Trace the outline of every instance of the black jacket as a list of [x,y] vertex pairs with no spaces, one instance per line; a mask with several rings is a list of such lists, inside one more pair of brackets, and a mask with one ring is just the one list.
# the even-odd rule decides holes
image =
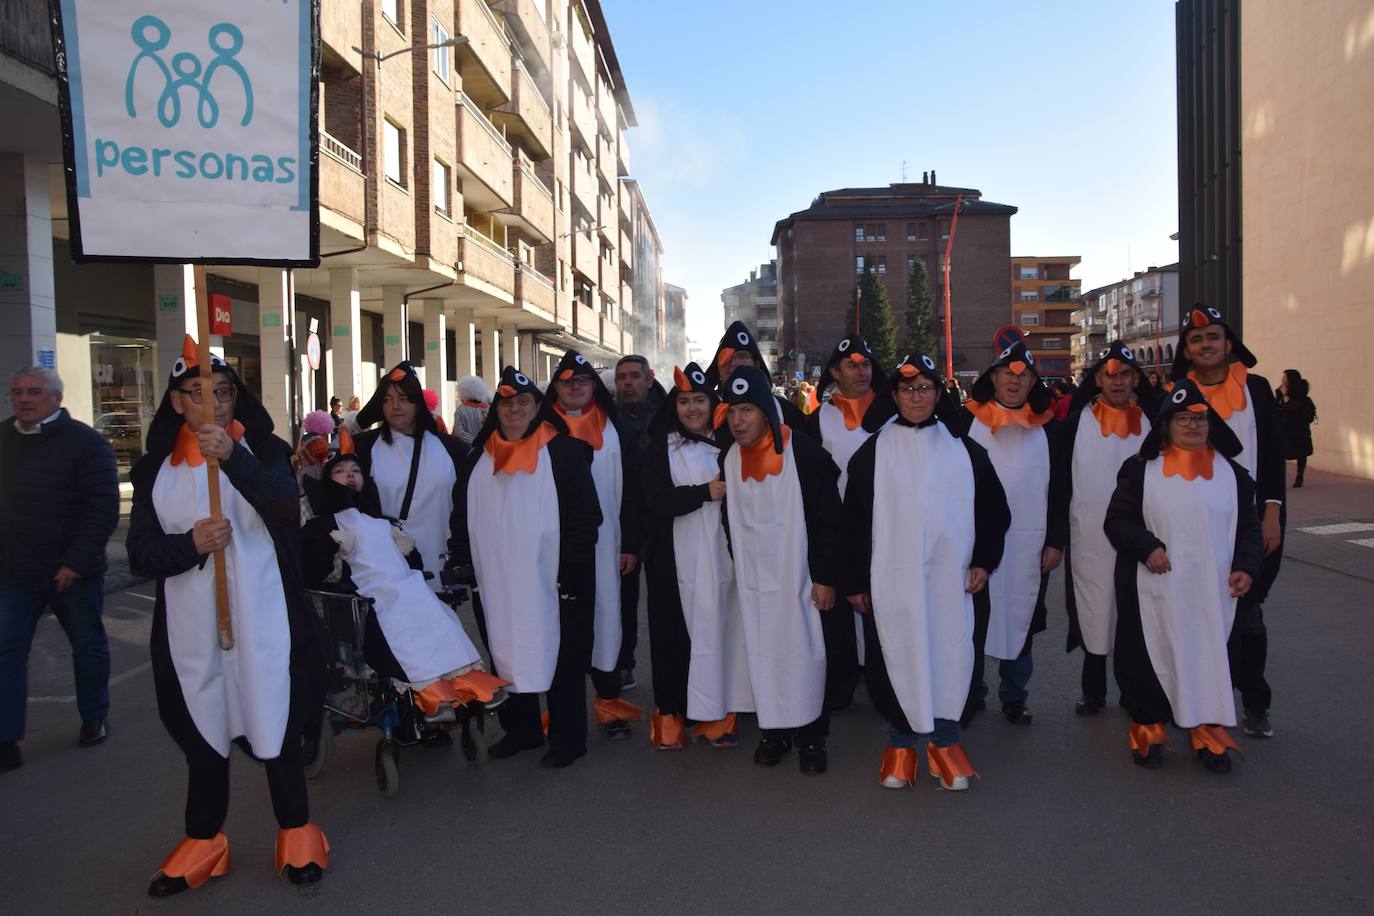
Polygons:
[[30,435],[20,434],[13,417],[0,422],[0,581],[50,580],[60,566],[67,566],[82,576],[102,575],[106,568],[106,545],[119,520],[119,496],[115,457],[107,440],[92,428],[72,418],[63,408],[57,418],[43,425],[40,432]]

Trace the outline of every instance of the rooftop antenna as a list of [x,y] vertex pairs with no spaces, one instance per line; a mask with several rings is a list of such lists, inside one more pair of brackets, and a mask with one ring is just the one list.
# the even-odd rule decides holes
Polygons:
[[904,184],[907,180],[907,161],[903,159],[901,166],[901,179]]

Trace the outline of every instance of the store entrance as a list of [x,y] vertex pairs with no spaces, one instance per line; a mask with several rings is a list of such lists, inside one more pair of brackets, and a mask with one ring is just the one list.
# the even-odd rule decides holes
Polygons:
[[130,467],[143,453],[148,429],[157,407],[161,387],[156,380],[157,364],[156,342],[148,339],[92,334],[90,338],[94,428],[106,437],[115,453],[120,480],[127,481]]

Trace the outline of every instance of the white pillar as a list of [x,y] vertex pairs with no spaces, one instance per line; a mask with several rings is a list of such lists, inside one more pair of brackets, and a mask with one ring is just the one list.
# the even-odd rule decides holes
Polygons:
[[524,372],[536,382],[545,377],[539,371],[536,359],[537,349],[537,340],[535,332],[526,332],[520,336],[519,350],[520,354],[520,364]]
[[[0,155],[0,312],[0,367],[7,382],[10,371],[30,365],[45,365],[61,369],[57,362],[55,289],[48,165],[33,157],[16,154]],[[66,384],[89,386],[88,378],[70,377]]]
[[[156,311],[155,325],[159,374],[157,384],[161,385],[170,373],[172,364],[182,355],[184,336],[189,335],[199,341],[194,280],[194,267],[189,264],[156,264],[154,268],[154,296]],[[221,358],[224,354],[223,339],[221,335],[210,335],[210,350]]]
[[332,374],[329,395],[339,397],[346,406],[353,395],[361,395],[362,383],[361,360],[361,333],[362,327],[357,272],[354,268],[330,269],[330,353]]
[[471,309],[458,309],[451,315],[451,323],[455,333],[455,373],[458,378],[476,374],[475,320]]
[[294,315],[287,272],[280,269],[261,268],[259,272],[259,297],[260,351],[263,406],[273,420],[276,434],[290,442],[293,433],[290,421],[290,366],[287,353],[287,345],[291,319]]
[[454,407],[452,389],[447,376],[447,349],[446,340],[447,322],[442,300],[432,299],[422,301],[424,310],[425,346],[424,358],[425,374],[425,386],[437,392],[440,398],[439,415],[445,419],[445,425],[451,424]]
[[497,340],[498,326],[496,318],[492,317],[482,317],[481,322],[481,332],[482,378],[489,389],[494,391],[498,383],[503,369],[498,352]]
[[383,306],[384,366],[378,368],[383,374],[399,363],[407,359],[408,324],[404,298],[405,291],[403,287],[388,286],[383,288]]
[[501,354],[502,365],[510,365],[523,370],[518,354],[517,341],[518,329],[514,324],[502,324],[500,337],[501,343]]

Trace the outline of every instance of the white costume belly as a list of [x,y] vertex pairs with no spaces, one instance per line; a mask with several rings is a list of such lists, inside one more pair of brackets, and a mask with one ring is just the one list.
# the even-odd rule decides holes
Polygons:
[[594,453],[591,469],[603,518],[599,528],[595,554],[596,587],[592,665],[599,670],[608,672],[616,669],[621,644],[620,581],[619,565],[621,534],[620,513],[623,495],[623,473],[620,442],[614,425],[608,420],[604,426],[602,447]]
[[[414,490],[408,516],[401,526],[414,540],[422,559],[424,570],[433,576],[426,583],[433,592],[441,589],[439,576],[447,549],[456,471],[445,445],[433,434],[426,431]],[[406,490],[415,440],[410,436],[394,434],[390,444],[379,436],[371,449],[371,473],[379,491],[381,508],[384,515],[399,518]]]

